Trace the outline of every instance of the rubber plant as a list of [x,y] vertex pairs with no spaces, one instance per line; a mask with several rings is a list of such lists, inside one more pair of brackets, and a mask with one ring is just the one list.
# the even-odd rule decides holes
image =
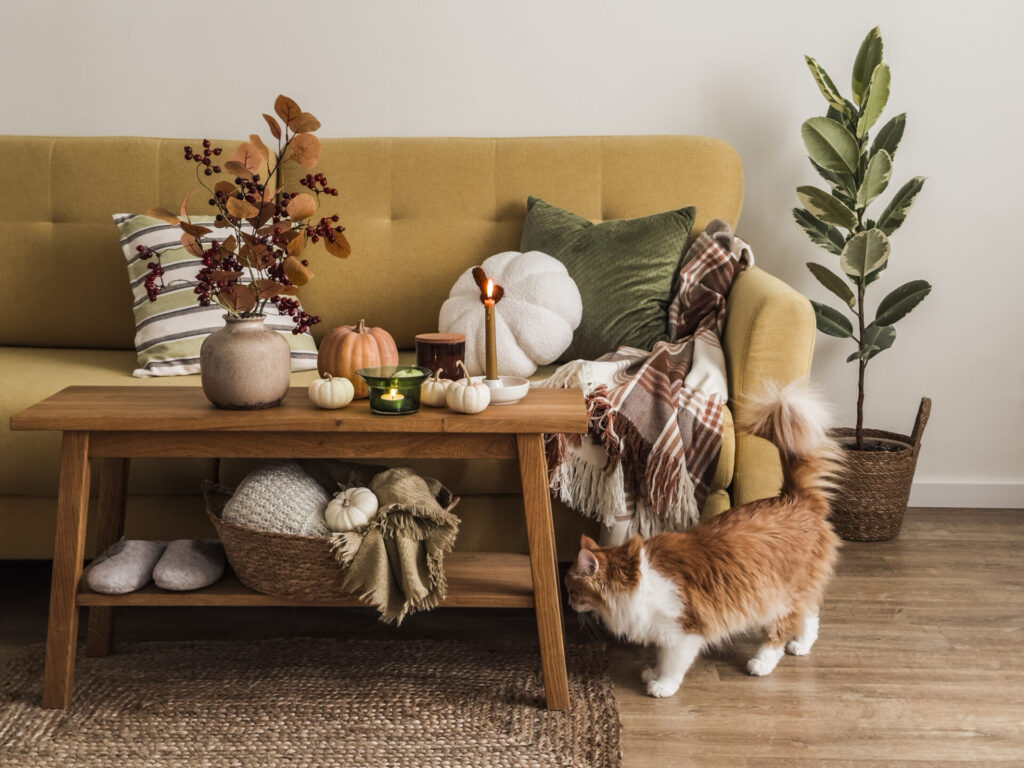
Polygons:
[[858,364],[858,391],[855,437],[857,450],[864,450],[863,414],[866,366],[877,354],[892,347],[896,337],[895,324],[917,306],[931,291],[930,283],[920,279],[901,284],[880,301],[870,322],[865,304],[866,289],[881,277],[890,259],[890,238],[901,226],[926,180],[917,175],[902,185],[875,218],[869,217],[868,209],[880,205],[879,198],[889,188],[895,156],[906,126],[905,112],[891,118],[871,137],[887,103],[890,91],[890,68],[883,60],[883,43],[878,26],[868,33],[857,54],[852,71],[852,100],[842,96],[832,79],[815,59],[804,56],[809,70],[828,105],[827,115],[809,118],[801,125],[801,135],[811,163],[828,187],[798,186],[796,193],[803,207],[793,209],[795,221],[814,243],[835,256],[840,274],[825,265],[811,262],[806,265],[816,279],[842,302],[842,310],[812,300],[818,330],[833,337],[852,339],[856,347],[846,360]]

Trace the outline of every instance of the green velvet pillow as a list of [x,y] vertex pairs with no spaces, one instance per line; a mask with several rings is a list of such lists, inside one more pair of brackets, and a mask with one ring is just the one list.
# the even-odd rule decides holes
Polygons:
[[520,246],[521,252],[536,250],[549,254],[563,263],[579,289],[583,305],[582,320],[561,360],[594,359],[625,345],[649,351],[657,341],[667,339],[667,310],[697,209],[689,207],[632,220],[615,220],[594,224],[584,218],[530,196]]

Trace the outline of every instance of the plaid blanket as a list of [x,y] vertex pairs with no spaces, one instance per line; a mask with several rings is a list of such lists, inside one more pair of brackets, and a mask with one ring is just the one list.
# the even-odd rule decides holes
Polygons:
[[720,343],[728,292],[737,273],[753,265],[753,255],[748,245],[733,234],[727,223],[714,219],[686,253],[668,315],[668,341],[657,342],[650,352],[625,346],[594,361],[575,360],[564,365],[538,386],[583,388],[590,419],[588,440],[578,435],[551,435],[547,443],[551,487],[568,507],[602,522],[606,529],[603,543],[616,545],[634,533],[646,536],[665,530],[683,530],[697,522],[717,464],[723,432],[721,405],[728,400],[725,360]]

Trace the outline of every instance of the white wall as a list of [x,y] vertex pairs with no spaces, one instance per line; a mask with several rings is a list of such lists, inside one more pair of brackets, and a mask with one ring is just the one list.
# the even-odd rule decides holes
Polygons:
[[[242,136],[257,128],[277,92],[286,92],[322,119],[325,135],[514,135],[686,133],[720,136],[736,146],[746,163],[747,193],[740,233],[754,245],[759,263],[816,299],[825,297],[802,263],[828,256],[810,245],[790,220],[796,185],[815,182],[798,134],[802,119],[822,112],[822,102],[802,62],[804,52],[818,58],[845,92],[857,45],[870,27],[881,23],[893,79],[890,113],[908,111],[908,129],[896,159],[894,184],[919,173],[930,178],[906,225],[895,235],[892,264],[873,299],[906,280],[922,276],[934,284],[934,294],[899,326],[896,345],[869,366],[868,424],[908,432],[921,394],[935,399],[913,501],[919,504],[1024,506],[1024,364],[1022,354],[1024,263],[1019,232],[1024,176],[1021,29],[1024,25],[1024,3],[1007,0],[948,2],[749,0],[691,3],[656,0],[601,2],[438,0],[431,2],[195,2],[70,2],[2,0],[0,134]],[[835,399],[846,422],[852,420],[856,369],[844,362],[848,346],[819,336],[814,375]]]

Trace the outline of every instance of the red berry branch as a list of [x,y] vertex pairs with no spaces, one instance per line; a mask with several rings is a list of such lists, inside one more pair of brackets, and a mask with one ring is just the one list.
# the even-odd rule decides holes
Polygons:
[[[293,334],[305,333],[322,318],[306,313],[292,296],[314,276],[303,253],[308,242],[319,243],[333,256],[346,259],[351,250],[336,214],[313,219],[319,209],[321,196],[337,197],[338,192],[322,173],[308,174],[298,182],[307,192],[287,192],[273,183],[283,162],[295,162],[304,168],[313,168],[320,158],[321,146],[314,132],[321,126],[318,120],[282,94],[273,105],[278,119],[268,114],[263,115],[278,148],[272,153],[256,133],[240,144],[225,164],[217,164],[223,150],[204,138],[201,151],[185,145],[183,159],[194,164],[197,182],[209,195],[207,203],[216,211],[212,228],[193,223],[185,210],[192,193],[181,204],[179,217],[160,207],[146,212],[181,228],[181,243],[188,252],[201,259],[203,265],[196,275],[194,291],[201,306],[217,302],[233,317],[262,316],[269,302],[294,321]],[[145,287],[149,299],[154,301],[165,286],[159,254],[147,247],[138,246],[139,257],[149,259]],[[224,173],[229,176],[210,187],[203,179]]]

